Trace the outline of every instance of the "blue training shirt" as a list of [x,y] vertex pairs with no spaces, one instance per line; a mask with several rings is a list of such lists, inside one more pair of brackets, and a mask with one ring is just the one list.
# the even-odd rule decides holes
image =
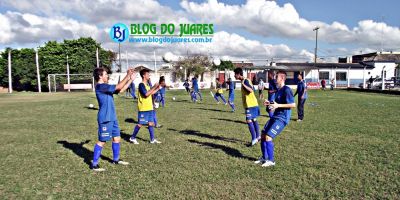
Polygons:
[[193,88],[196,92],[200,89],[198,87],[198,83],[197,79],[193,79],[192,82]]
[[[275,102],[279,104],[289,104],[294,103],[294,97],[292,91],[289,87],[285,85],[276,92]],[[272,118],[281,120],[285,123],[288,124],[290,120],[291,113],[291,109],[289,108],[277,108],[274,113],[273,117]]]
[[114,92],[115,93],[116,89],[116,85],[102,84],[97,84],[95,88],[95,91],[97,99],[99,106],[98,116],[97,117],[98,123],[102,123],[112,121],[117,121],[114,102],[113,97]]
[[268,80],[269,86],[268,88],[271,92],[272,90],[276,91],[272,93],[268,92],[268,100],[271,102],[275,100],[275,94],[278,88],[277,87],[276,79],[272,79]]
[[147,91],[145,86],[144,83],[140,83],[138,88],[141,95],[144,96],[146,95]]
[[160,94],[164,94],[165,96],[166,92],[166,88],[164,87],[163,87],[159,90],[160,92]]
[[296,92],[298,95],[299,100],[303,94],[303,99],[307,99],[308,95],[307,96],[306,85],[303,79],[302,81],[298,82],[297,86],[297,90]]

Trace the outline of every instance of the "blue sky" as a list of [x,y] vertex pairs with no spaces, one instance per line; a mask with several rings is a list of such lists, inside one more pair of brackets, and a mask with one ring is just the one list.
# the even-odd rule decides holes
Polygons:
[[[14,48],[29,47],[35,47],[47,41],[69,39],[85,36],[89,36],[98,40],[107,48],[113,49],[117,47],[106,36],[106,28],[111,24],[121,21],[128,23],[133,22],[147,22],[166,23],[183,19],[189,20],[193,23],[214,23],[216,32],[214,36],[215,42],[211,45],[184,46],[174,45],[162,46],[158,45],[123,46],[128,51],[138,51],[131,54],[140,57],[148,57],[147,52],[157,48],[161,55],[167,51],[182,54],[188,49],[202,53],[210,51],[215,55],[220,57],[243,58],[254,57],[281,58],[294,59],[301,56],[306,60],[312,58],[315,42],[315,34],[312,30],[316,25],[321,27],[318,40],[319,48],[318,54],[321,58],[335,60],[339,56],[344,56],[362,52],[366,53],[383,49],[387,51],[400,51],[400,0],[386,0],[382,1],[368,0],[280,0],[273,2],[258,0],[243,1],[239,0],[223,0],[216,2],[212,0],[207,1],[191,0],[182,2],[177,0],[155,0],[123,1],[116,2],[109,0],[77,1],[68,2],[63,1],[23,0],[2,0],[0,4],[0,50],[10,46]],[[239,45],[247,48],[238,49]]]

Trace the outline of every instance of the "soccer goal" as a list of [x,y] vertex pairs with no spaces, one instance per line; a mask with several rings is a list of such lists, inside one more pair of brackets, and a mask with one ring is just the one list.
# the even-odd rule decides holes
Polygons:
[[66,91],[70,92],[72,90],[90,91],[94,91],[94,86],[95,86],[93,74],[69,74],[69,78],[68,79],[68,74],[48,74],[48,82],[49,92]]

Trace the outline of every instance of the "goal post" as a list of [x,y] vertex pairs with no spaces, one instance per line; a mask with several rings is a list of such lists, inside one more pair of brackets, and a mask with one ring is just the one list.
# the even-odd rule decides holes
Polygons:
[[[66,91],[72,90],[89,91],[94,91],[95,84],[94,82],[94,78],[92,74],[52,74],[48,74],[48,82],[49,92]],[[69,82],[68,79],[68,75],[69,75]]]

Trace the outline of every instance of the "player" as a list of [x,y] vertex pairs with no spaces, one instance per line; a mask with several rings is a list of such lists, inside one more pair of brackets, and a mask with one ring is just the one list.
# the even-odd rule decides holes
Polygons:
[[297,121],[300,122],[304,119],[304,105],[308,95],[307,94],[307,88],[305,83],[301,74],[299,74],[298,77],[299,83],[298,81],[297,88],[297,89],[294,95],[295,97],[298,93],[298,104],[297,109],[298,113],[298,117]]
[[216,78],[216,94],[215,92],[214,98],[217,102],[219,104],[220,102],[218,98],[219,97],[221,98],[225,105],[227,105],[227,103],[223,95],[223,92],[222,85],[219,81],[219,78]]
[[229,92],[228,104],[231,106],[232,110],[232,112],[235,112],[234,98],[234,94],[235,86],[234,82],[232,82],[231,78],[228,78],[227,85],[228,85],[228,89],[227,89]]
[[159,90],[161,85],[157,82],[152,88],[149,84],[150,74],[148,69],[141,69],[140,74],[142,81],[139,85],[138,102],[138,123],[135,127],[131,137],[130,138],[130,142],[134,144],[139,144],[136,139],[136,137],[140,129],[144,125],[148,125],[148,129],[150,134],[150,144],[157,144],[162,143],[154,138],[154,129],[155,123],[154,118],[153,95]]
[[197,95],[200,97],[200,101],[202,101],[202,96],[199,90],[198,83],[198,79],[197,81],[198,76],[196,74],[196,76],[192,78],[192,86]]
[[183,85],[185,88],[187,93],[190,93],[190,90],[189,85],[190,87],[189,81],[190,80],[186,79]]
[[112,163],[115,164],[127,165],[130,163],[120,160],[120,131],[116,115],[115,107],[114,103],[113,94],[117,94],[124,91],[129,87],[130,83],[134,80],[135,76],[133,69],[129,69],[126,76],[124,78],[118,85],[111,85],[107,83],[109,78],[107,68],[96,68],[93,73],[94,78],[97,83],[95,87],[95,91],[97,99],[99,105],[99,109],[97,117],[98,125],[98,142],[95,144],[94,149],[93,161],[92,164],[91,169],[95,171],[105,171],[105,169],[99,166],[99,159],[101,155],[101,152],[106,142],[112,140],[113,159]]
[[291,108],[295,108],[294,98],[293,94],[291,90],[287,85],[285,87],[286,73],[282,71],[279,71],[276,76],[277,76],[277,85],[278,89],[276,93],[276,97],[274,102],[265,101],[263,105],[269,106],[273,110],[275,110],[273,117],[266,123],[262,131],[261,142],[261,150],[262,156],[254,163],[258,164],[261,163],[263,167],[275,166],[274,153],[274,146],[273,139],[281,133],[283,129],[287,126],[290,120],[291,112]]
[[[273,102],[275,99],[275,94],[277,90],[277,86],[276,79],[275,80],[274,76],[272,72],[270,73],[268,73],[268,81],[269,85],[268,90],[268,100],[269,102]],[[270,118],[272,118],[274,112],[275,111],[271,110],[267,105],[266,110],[268,113]]]
[[245,109],[246,119],[251,136],[252,140],[251,142],[251,146],[253,146],[257,143],[260,138],[259,133],[259,126],[257,120],[257,118],[260,114],[260,112],[258,104],[257,99],[254,93],[253,86],[250,80],[246,78],[244,78],[243,73],[243,69],[241,68],[237,68],[234,70],[235,76],[235,78],[241,81],[241,89],[243,105]]

